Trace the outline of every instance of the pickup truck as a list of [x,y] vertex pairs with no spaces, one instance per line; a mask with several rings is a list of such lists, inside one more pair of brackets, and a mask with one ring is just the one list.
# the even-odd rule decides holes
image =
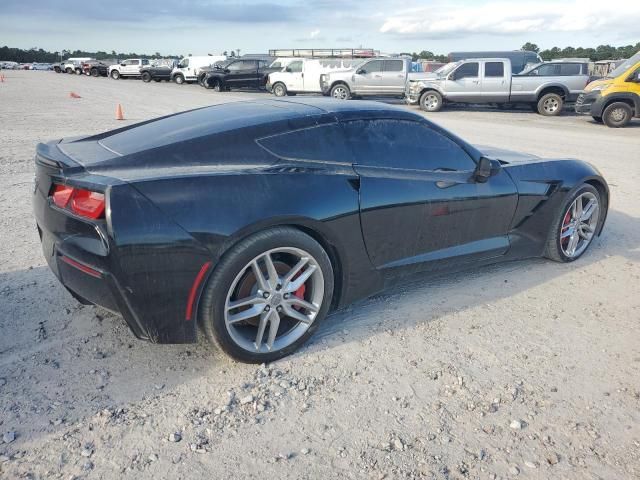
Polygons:
[[411,60],[403,58],[374,58],[369,59],[350,69],[324,73],[320,77],[320,85],[323,94],[338,99],[348,99],[354,96],[364,96],[368,95],[383,96],[404,96],[405,87],[411,68]]
[[171,81],[171,77],[173,66],[164,65],[152,66],[148,65],[144,66],[140,69],[140,76],[143,82],[149,82],[153,79],[155,82],[159,82],[163,80]]
[[109,67],[109,75],[111,78],[116,80],[122,77],[140,77],[140,69],[144,66],[149,65],[149,59],[126,59],[120,63],[113,65]]
[[279,68],[269,68],[269,60],[260,59],[240,58],[217,63],[205,71],[201,83],[205,88],[210,88],[216,91],[228,91],[232,88],[250,87],[251,88],[262,88],[266,86],[268,74],[279,71]]
[[405,96],[409,104],[419,104],[421,109],[431,112],[439,111],[446,102],[454,103],[495,104],[502,106],[526,103],[543,116],[554,116],[560,114],[565,102],[574,102],[589,82],[588,65],[580,62],[545,62],[535,65],[516,75],[512,74],[510,59],[486,58],[484,59],[472,59],[449,63],[437,71],[421,78],[410,78],[406,86]]
[[95,77],[103,76],[107,76],[108,74],[109,67],[113,65],[115,61],[111,61],[89,60],[91,61],[82,62],[81,65],[84,74]]

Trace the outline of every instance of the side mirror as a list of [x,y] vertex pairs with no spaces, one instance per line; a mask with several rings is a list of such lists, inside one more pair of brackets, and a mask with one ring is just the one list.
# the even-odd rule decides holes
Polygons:
[[224,73],[230,73],[230,69],[226,68],[228,69],[224,69]]
[[479,183],[483,183],[487,181],[490,177],[498,173],[501,167],[500,163],[496,160],[493,160],[486,157],[481,157],[477,165],[474,175],[475,180]]
[[292,69],[290,67],[286,67],[285,70],[285,72],[292,73]]
[[447,78],[447,80],[452,80],[452,81],[456,80],[455,73],[454,71],[453,73],[449,74]]
[[634,80],[636,83],[640,83],[640,72],[637,72],[636,77],[635,75],[635,80]]
[[356,72],[356,74],[363,75],[367,73],[365,69],[358,69]]

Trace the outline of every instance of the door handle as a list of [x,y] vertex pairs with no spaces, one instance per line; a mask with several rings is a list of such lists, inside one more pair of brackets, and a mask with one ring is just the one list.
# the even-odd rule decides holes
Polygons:
[[381,78],[381,75],[374,75],[374,78]]
[[478,84],[479,82],[479,80],[474,80],[472,81],[474,84]]
[[301,78],[304,78],[304,73],[301,73]]

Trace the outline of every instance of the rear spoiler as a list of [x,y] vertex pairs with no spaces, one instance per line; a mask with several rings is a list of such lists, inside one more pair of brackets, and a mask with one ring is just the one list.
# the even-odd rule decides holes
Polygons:
[[74,170],[80,170],[84,169],[81,165],[63,153],[57,146],[61,140],[37,144],[35,160],[36,163],[45,167],[63,170],[65,171]]

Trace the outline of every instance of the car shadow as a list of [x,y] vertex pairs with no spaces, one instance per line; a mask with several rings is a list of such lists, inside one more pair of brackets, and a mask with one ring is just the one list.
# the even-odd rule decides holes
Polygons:
[[[63,288],[46,266],[0,274],[0,296],[2,300],[0,323],[0,412],[4,412],[4,429],[21,423],[20,418],[28,413],[30,420],[19,432],[22,439],[32,440],[38,436],[51,435],[108,407],[122,406],[174,390],[193,381],[216,381],[220,371],[240,383],[255,373],[255,367],[236,363],[206,341],[201,333],[198,343],[191,345],[156,345],[136,340],[120,316],[97,307],[80,305]],[[575,270],[584,268],[612,256],[620,256],[631,262],[640,262],[640,219],[611,210],[603,236],[595,240],[589,252],[575,263],[561,264],[539,259],[505,263],[448,275],[433,276],[413,275],[394,287],[329,316],[309,343],[294,355],[299,358],[315,353],[325,353],[345,342],[365,342],[382,331],[405,330],[418,325],[427,324],[453,311],[461,311],[512,296]]]

